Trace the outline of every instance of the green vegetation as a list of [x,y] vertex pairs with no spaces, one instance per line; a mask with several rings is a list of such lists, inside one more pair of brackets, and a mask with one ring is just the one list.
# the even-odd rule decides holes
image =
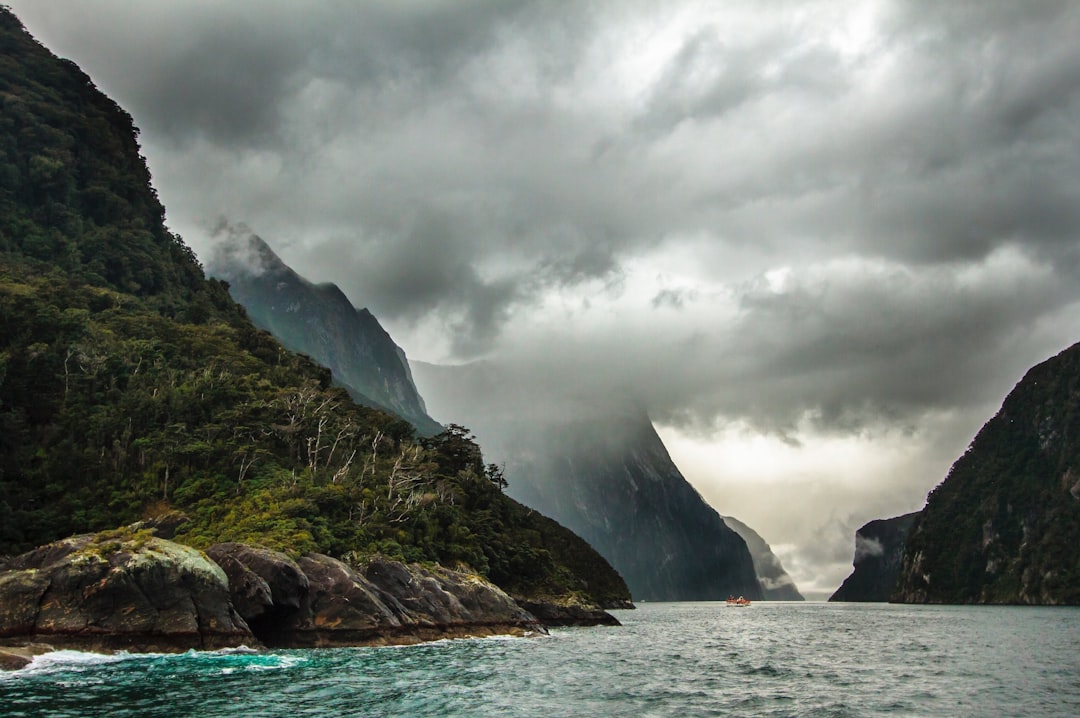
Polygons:
[[128,526],[97,533],[93,535],[85,547],[79,551],[83,556],[93,556],[103,560],[107,560],[112,555],[125,549],[132,551],[139,550],[146,546],[153,536],[153,531],[146,529],[138,529]]
[[461,426],[421,441],[405,421],[355,404],[342,389],[331,386],[329,371],[283,349],[270,335],[254,328],[220,282],[205,279],[190,250],[163,225],[164,211],[151,187],[130,116],[101,94],[74,64],[56,59],[28,35],[11,12],[0,8],[0,552],[13,553],[75,533],[108,529],[177,509],[189,517],[176,539],[200,548],[219,541],[249,542],[297,554],[315,550],[338,556],[378,553],[400,559],[467,565],[511,592],[560,595],[583,591],[602,602],[628,598],[624,583],[591,548],[564,529],[502,495],[501,472],[485,469],[479,446]]
[[1030,370],[1006,399],[999,413],[984,426],[963,456],[955,462],[944,482],[932,491],[907,540],[896,596],[899,600],[953,603],[1080,603],[1080,449],[1080,343]]

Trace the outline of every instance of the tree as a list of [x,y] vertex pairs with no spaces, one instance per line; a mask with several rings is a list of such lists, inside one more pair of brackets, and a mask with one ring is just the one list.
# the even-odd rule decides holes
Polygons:
[[470,430],[458,424],[448,424],[443,432],[424,441],[425,447],[434,450],[438,456],[440,468],[445,474],[453,476],[461,472],[470,472],[476,476],[484,475],[483,458],[480,448]]
[[488,479],[497,487],[502,490],[508,487],[508,482],[505,477],[505,464],[501,465],[493,463],[489,463],[485,469],[485,473]]

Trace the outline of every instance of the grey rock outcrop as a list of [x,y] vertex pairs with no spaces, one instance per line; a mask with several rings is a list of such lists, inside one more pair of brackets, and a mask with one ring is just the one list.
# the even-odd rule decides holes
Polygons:
[[14,646],[6,646],[0,645],[0,670],[18,670],[27,666],[32,662],[35,656],[42,655],[56,650],[53,645],[31,643],[26,645]]
[[236,544],[224,544],[212,547],[208,552],[227,567],[235,604],[263,643],[272,647],[322,647],[416,642],[438,638],[544,631],[538,620],[494,585],[477,576],[437,567],[427,568],[379,558],[372,559],[359,569],[333,558],[318,554],[307,555],[294,562],[283,554]]
[[214,649],[256,644],[254,636],[231,604],[227,577],[220,567],[197,550],[151,536],[148,531],[123,530],[78,536],[49,544],[21,555],[0,566],[0,643],[44,642],[56,647],[83,650],[182,651],[190,649]]
[[222,568],[227,576],[233,605],[256,634],[263,633],[300,608],[309,590],[308,578],[299,565],[284,553],[238,543],[225,543],[211,546],[206,553]]
[[206,553],[152,536],[149,530],[129,528],[79,536],[45,545],[0,565],[0,668],[23,668],[36,653],[57,648],[110,652],[115,650],[168,652],[264,645],[273,648],[312,648],[404,644],[453,637],[546,633],[545,625],[619,625],[610,614],[592,605],[563,606],[537,600],[528,605],[540,613],[539,619],[498,587],[475,574],[435,566],[427,567],[376,557],[357,568],[325,555],[311,554],[295,560],[282,553],[238,543],[214,544]]
[[[532,614],[543,624],[549,627],[588,626],[617,626],[622,624],[613,616],[595,606],[564,602],[560,603],[524,600],[517,601],[521,606]],[[634,608],[633,604],[627,604],[622,608]]]
[[374,557],[358,568],[325,555],[311,554],[295,560],[283,553],[237,543],[215,544],[206,553],[152,536],[150,530],[130,528],[76,537],[45,545],[0,565],[0,669],[22,668],[40,652],[62,648],[92,651],[168,652],[259,645],[280,648],[303,648],[414,643],[454,637],[546,633],[545,625],[617,625],[615,618],[595,606],[531,602],[541,619],[481,576],[435,566],[410,565]]

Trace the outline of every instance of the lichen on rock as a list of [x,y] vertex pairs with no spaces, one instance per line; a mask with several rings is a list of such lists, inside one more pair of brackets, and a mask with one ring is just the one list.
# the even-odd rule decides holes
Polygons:
[[7,643],[39,641],[62,647],[84,650],[182,651],[190,649],[212,649],[256,644],[254,636],[230,602],[228,580],[223,570],[197,550],[146,534],[122,530],[82,535],[49,544],[19,556],[0,566],[0,641]]

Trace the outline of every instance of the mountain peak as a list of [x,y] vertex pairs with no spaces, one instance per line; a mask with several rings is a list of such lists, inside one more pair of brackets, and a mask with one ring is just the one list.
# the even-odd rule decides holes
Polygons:
[[245,308],[254,324],[276,336],[288,349],[306,354],[330,369],[335,381],[348,390],[355,400],[363,404],[388,411],[412,423],[419,433],[429,435],[439,433],[443,428],[429,416],[414,383],[405,353],[367,309],[357,309],[341,289],[334,283],[313,284],[286,265],[264,240],[244,225],[233,226],[222,224],[217,232],[219,240],[207,266],[208,274],[228,282],[231,296]]
[[293,272],[261,237],[244,225],[228,225],[222,222],[215,231],[216,241],[211,252],[206,261],[208,273],[228,281],[244,276],[259,277],[267,273],[276,274]]

